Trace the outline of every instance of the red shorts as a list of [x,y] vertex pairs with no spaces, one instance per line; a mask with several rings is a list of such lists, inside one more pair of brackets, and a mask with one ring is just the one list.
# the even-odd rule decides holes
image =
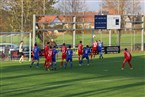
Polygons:
[[47,59],[47,55],[49,54],[45,53],[44,55],[45,59]]
[[47,55],[43,56],[46,58],[44,59],[47,59]]
[[96,50],[92,50],[92,53],[95,54],[98,52]]
[[47,57],[46,62],[52,63],[52,57]]
[[92,53],[96,54],[97,53],[97,49],[96,48],[92,48]]
[[65,59],[66,61],[66,54],[62,54],[62,60],[64,60]]
[[83,52],[82,51],[78,51],[78,54],[79,56],[83,54]]
[[130,62],[131,61],[131,57],[130,59],[124,59],[124,62]]

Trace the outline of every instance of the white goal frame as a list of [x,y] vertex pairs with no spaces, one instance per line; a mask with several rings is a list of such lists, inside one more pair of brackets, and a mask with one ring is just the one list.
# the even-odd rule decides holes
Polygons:
[[[31,32],[0,32],[0,35],[9,35],[7,34],[11,35],[13,34],[17,35],[21,35],[25,34],[29,35],[29,61],[31,61],[31,48],[32,50],[31,45],[31,41],[32,43],[31,38]],[[22,40],[23,41],[25,40],[21,39],[20,42]],[[14,36],[10,36],[12,37]]]

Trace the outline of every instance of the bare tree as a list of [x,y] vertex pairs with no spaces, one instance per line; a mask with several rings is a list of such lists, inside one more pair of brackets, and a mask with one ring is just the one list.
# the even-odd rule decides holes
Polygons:
[[[102,9],[103,11],[107,11],[110,13],[108,14],[112,14],[127,15],[131,15],[136,14],[136,15],[141,13],[141,3],[140,5],[141,1],[142,0],[102,0],[101,5],[102,5]],[[122,27],[120,28],[124,28],[125,22],[123,22],[124,21],[126,17],[121,17],[121,20],[123,20],[121,23],[122,23],[121,26]],[[134,16],[129,16],[127,17],[131,20],[129,21],[134,21],[134,19],[135,21]],[[120,46],[121,31],[121,29],[119,31],[120,32],[119,35],[119,44]]]
[[86,1],[84,0],[63,0],[59,3],[59,7],[58,7],[63,13],[64,14],[70,14],[75,15],[79,12],[82,12],[86,10],[87,9],[86,6]]
[[102,3],[102,9],[105,10],[112,12],[114,14],[122,14],[120,15],[125,14],[137,14],[141,12],[141,9],[140,0],[102,0],[103,5]]
[[[72,22],[73,20],[73,16],[77,16],[76,19],[76,22],[83,22],[83,18],[82,18],[84,14],[87,9],[86,0],[63,0],[59,3],[58,7],[62,14],[65,15],[66,15],[63,21],[66,22]],[[72,28],[73,25],[71,24],[66,24],[70,27],[68,28]],[[76,24],[76,28],[80,27],[81,28],[79,24]],[[80,31],[76,31],[77,34],[78,32],[81,33],[81,29]],[[76,15],[82,15],[82,16],[78,16]],[[72,16],[67,16],[67,15],[71,15]],[[68,32],[70,32],[69,30]]]

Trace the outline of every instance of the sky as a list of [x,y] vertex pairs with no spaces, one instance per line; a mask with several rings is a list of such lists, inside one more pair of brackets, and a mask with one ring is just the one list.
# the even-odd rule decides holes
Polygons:
[[99,5],[101,2],[101,0],[86,0],[86,5],[87,3],[88,10],[93,11],[97,11],[95,10],[99,9]]
[[94,11],[98,10],[101,3],[101,0],[86,0],[86,2],[87,6],[90,11]]
[[[86,3],[89,9],[89,10],[93,11],[97,11],[95,10],[99,8],[99,3],[101,3],[101,0],[86,0]],[[145,0],[140,0],[141,4],[141,8],[143,13],[145,14]],[[112,0],[110,0],[110,1],[111,1]],[[132,0],[130,0],[130,1],[131,1]],[[133,0],[132,1],[133,3]],[[135,0],[134,1],[135,3]]]
[[[102,0],[86,0],[86,4],[88,9],[86,10],[91,11],[97,11],[99,8],[99,4],[100,4]],[[142,8],[141,6],[142,10],[142,11],[145,15],[145,0],[140,0]],[[64,0],[59,0],[62,1]],[[111,1],[112,0],[110,0],[110,1]],[[137,0],[134,0],[135,1]],[[132,0],[132,1],[133,1],[133,0]]]

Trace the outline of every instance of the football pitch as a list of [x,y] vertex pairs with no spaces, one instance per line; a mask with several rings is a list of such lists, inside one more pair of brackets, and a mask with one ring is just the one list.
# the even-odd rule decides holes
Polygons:
[[[121,71],[121,66],[123,59],[123,55],[122,53],[118,54],[108,54],[104,55],[104,59],[103,60],[99,60],[97,54],[97,57],[90,61],[90,66],[86,66],[86,61],[84,60],[83,66],[79,67],[78,64],[77,58],[74,59],[73,63],[73,67],[71,70],[69,67],[69,63],[66,70],[63,68],[59,68],[55,71],[45,71],[42,66],[44,60],[40,59],[41,60],[40,62],[41,66],[38,70],[35,66],[31,69],[29,67],[30,62],[18,63],[18,61],[1,61],[0,64],[0,68],[1,72],[0,77],[0,97],[145,97],[145,63],[144,58],[145,60],[145,56],[144,52],[140,52],[138,53],[132,53],[133,57],[132,63],[133,67],[133,70],[130,70],[128,64],[125,65],[125,70]],[[59,59],[57,65],[59,65],[60,60]]]

